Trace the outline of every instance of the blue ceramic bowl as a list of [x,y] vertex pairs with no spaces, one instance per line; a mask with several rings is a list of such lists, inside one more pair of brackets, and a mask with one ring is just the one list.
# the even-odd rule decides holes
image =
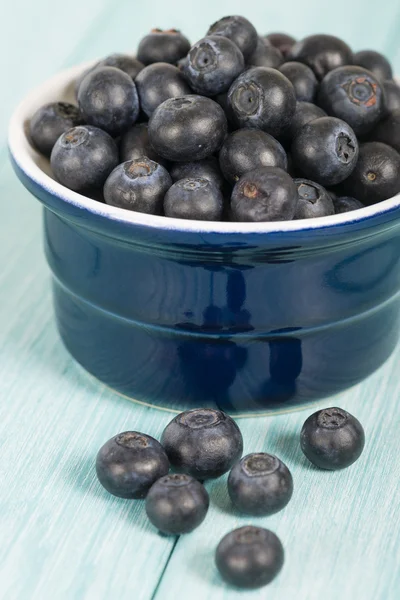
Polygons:
[[112,207],[68,190],[52,179],[48,163],[31,148],[25,132],[27,121],[42,103],[71,96],[72,81],[86,65],[59,74],[29,95],[15,112],[10,125],[9,147],[14,168],[23,185],[44,205],[44,233],[46,256],[52,272],[55,314],[62,340],[74,358],[100,380],[125,395],[157,405],[178,409],[201,405],[216,405],[231,412],[261,411],[308,402],[339,392],[363,380],[386,360],[394,348],[399,335],[400,245],[400,196],[349,214],[291,222],[250,224],[197,222],[145,215]]

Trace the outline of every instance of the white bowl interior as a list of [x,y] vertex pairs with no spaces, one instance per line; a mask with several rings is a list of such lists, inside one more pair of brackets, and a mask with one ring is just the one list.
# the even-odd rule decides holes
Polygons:
[[38,153],[30,144],[27,134],[30,117],[45,103],[62,100],[75,103],[74,90],[74,83],[77,77],[94,62],[90,61],[72,68],[62,71],[31,91],[16,109],[11,119],[9,129],[9,147],[12,155],[17,164],[31,179],[51,193],[74,205],[83,207],[90,211],[111,219],[158,228],[182,231],[231,233],[235,232],[250,233],[266,233],[296,231],[325,228],[342,223],[355,223],[400,206],[400,193],[392,198],[371,206],[348,213],[312,219],[292,221],[253,223],[212,222],[177,219],[144,214],[106,205],[65,188],[53,178],[49,161]]

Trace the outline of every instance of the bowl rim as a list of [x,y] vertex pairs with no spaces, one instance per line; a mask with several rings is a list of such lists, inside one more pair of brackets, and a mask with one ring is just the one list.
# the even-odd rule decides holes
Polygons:
[[35,151],[32,147],[26,134],[26,123],[32,115],[31,104],[38,104],[41,97],[51,93],[53,87],[68,86],[86,69],[97,62],[93,60],[62,70],[31,90],[15,109],[9,122],[8,137],[9,151],[17,166],[28,178],[49,194],[75,207],[96,215],[102,218],[134,226],[142,226],[146,228],[187,233],[247,234],[258,233],[270,234],[290,232],[321,231],[346,225],[357,226],[370,219],[387,214],[400,207],[400,193],[391,198],[355,211],[313,219],[305,219],[293,221],[284,221],[247,223],[187,220],[147,214],[111,206],[89,198],[67,188],[46,174],[36,163],[32,156]]

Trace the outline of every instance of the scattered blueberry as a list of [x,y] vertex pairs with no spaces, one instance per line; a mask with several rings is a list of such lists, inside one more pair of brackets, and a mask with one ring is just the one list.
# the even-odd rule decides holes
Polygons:
[[174,161],[189,161],[198,160],[208,157],[220,148],[227,132],[227,121],[223,109],[214,101],[206,97],[195,95],[190,95],[182,98],[174,98],[164,101],[154,112],[149,123],[149,139],[154,150],[164,158]]
[[251,526],[244,526],[233,531],[224,536],[217,547],[215,559],[218,570],[225,581],[230,584],[239,588],[250,589],[258,588],[268,584],[276,577],[282,568],[284,561],[284,550],[279,538],[271,531],[263,528]]
[[282,133],[282,137],[285,142],[293,140],[296,136],[301,128],[308,123],[318,118],[327,116],[323,110],[314,104],[306,102],[297,102],[294,115],[289,127]]
[[287,159],[286,154],[281,144],[270,135],[263,131],[255,129],[240,129],[228,135],[220,151],[219,155],[220,167],[226,179],[233,184],[237,182],[242,175],[259,167],[268,166],[279,167],[285,170],[287,169]]
[[165,31],[155,28],[149,34],[142,39],[139,45],[137,53],[137,58],[145,65],[158,62],[164,62],[172,64],[176,64],[178,61],[186,56],[190,48],[190,42],[179,30],[171,29]]
[[294,182],[297,187],[298,195],[298,202],[294,219],[316,218],[335,214],[334,206],[330,194],[320,185],[312,181],[304,179],[294,179]]
[[36,111],[29,123],[29,133],[31,141],[37,150],[46,156],[50,156],[53,147],[60,135],[72,128],[83,123],[83,119],[77,106],[64,102],[54,102],[46,104]]
[[313,414],[304,422],[300,438],[301,448],[306,457],[316,466],[322,469],[333,470],[346,468],[355,462],[361,454],[364,448],[365,438],[363,427],[356,418],[344,410],[336,407],[324,409]]
[[171,177],[165,168],[144,156],[141,158],[125,162],[117,166],[108,177],[104,187],[104,197],[107,204],[134,211],[151,214],[161,214],[164,196],[172,183]]
[[327,73],[338,67],[352,64],[353,60],[352,52],[350,48],[345,42],[334,36],[321,34],[318,34],[307,37],[293,45],[288,57],[291,60],[301,62],[309,66],[314,72],[318,79],[323,79]]
[[275,167],[260,167],[242,176],[236,184],[233,190],[231,200],[231,212],[233,220],[241,222],[280,221],[293,219],[297,204],[297,189],[291,177],[282,169]]
[[287,58],[293,46],[296,42],[295,38],[287,34],[278,32],[279,33],[271,33],[266,36],[267,41],[273,46],[277,48],[282,54],[285,59]]
[[350,196],[354,196],[366,205],[369,205],[392,197],[400,192],[400,154],[391,147],[380,142],[370,142],[361,145],[357,164],[353,172],[350,176],[343,184],[344,191]]
[[202,39],[193,46],[189,52],[187,60],[183,66],[183,73],[192,88],[195,92],[208,96],[214,96],[221,93],[227,92],[234,79],[244,70],[244,60],[243,55],[237,46],[230,40],[224,37],[218,36],[210,36]]
[[135,124],[135,125],[120,137],[120,161],[123,162],[139,159],[144,156],[158,163],[163,164],[164,159],[160,158],[150,145],[148,134],[148,124],[146,123]]
[[154,526],[164,534],[179,535],[191,532],[202,523],[207,513],[209,505],[209,496],[204,486],[194,478],[186,474],[169,474],[157,480],[150,489],[146,498],[146,512],[149,519]]
[[385,81],[383,84],[384,93],[385,97],[385,105],[387,113],[392,113],[395,111],[400,110],[400,87],[395,81],[389,80],[391,81]]
[[345,66],[330,72],[322,81],[318,93],[318,103],[328,114],[344,120],[349,124],[357,135],[364,135],[372,129],[384,115],[385,111],[384,93],[381,83],[372,73],[361,67],[355,66]]
[[177,415],[167,426],[162,434],[161,443],[165,449],[172,466],[177,470],[187,473],[200,480],[219,477],[230,469],[235,462],[240,459],[243,449],[243,441],[241,433],[234,420],[220,410],[204,408],[190,410]]
[[295,166],[306,177],[323,185],[335,185],[348,177],[356,166],[358,155],[358,143],[355,133],[347,123],[339,119],[331,117],[322,117],[309,122],[300,129],[292,144],[291,149],[292,158]]
[[261,129],[276,137],[289,126],[294,114],[296,106],[296,99],[293,86],[285,76],[275,69],[260,67],[253,67],[241,74],[233,83],[228,94],[228,105],[237,126]]
[[119,135],[131,127],[137,119],[139,112],[139,102],[135,84],[129,76],[121,70],[114,67],[101,67],[92,71],[84,78],[79,88],[78,95],[79,107],[86,122],[102,129],[113,136]]
[[118,148],[110,135],[100,129],[90,126],[79,126],[69,130],[60,136],[54,146],[51,155],[51,166],[56,179],[65,186],[75,191],[84,191],[101,187],[110,173],[118,163]]
[[382,121],[373,130],[370,135],[370,139],[374,141],[378,141],[391,146],[400,153],[400,109],[394,111]]
[[220,169],[219,163],[216,157],[211,156],[209,157],[198,161],[188,162],[177,162],[172,164],[170,170],[170,174],[173,181],[174,182],[187,178],[203,178],[207,179],[216,185],[219,189],[223,189],[225,181]]
[[257,44],[258,35],[256,30],[252,24],[245,18],[241,16],[227,16],[219,20],[210,27],[206,35],[217,35],[225,37],[229,39],[237,45],[246,60],[254,51]]
[[160,63],[151,64],[147,66],[140,72],[135,81],[140,102],[141,108],[149,118],[154,111],[161,103],[170,98],[177,97],[181,97],[192,93],[191,89],[185,80],[178,68],[168,63]]
[[314,73],[307,65],[299,62],[286,62],[279,68],[280,72],[284,74],[293,85],[297,101],[313,102],[317,91],[318,83]]
[[164,214],[168,217],[208,221],[216,221],[221,220],[224,204],[224,199],[221,190],[212,182],[208,179],[204,178],[186,178],[178,181],[172,185],[167,192],[164,199]]
[[96,460],[96,470],[99,481],[107,491],[116,496],[133,499],[144,498],[154,482],[168,473],[169,469],[168,457],[159,442],[150,436],[138,432],[128,431],[117,435],[105,443],[99,451]]
[[350,197],[346,197],[342,196],[343,197],[337,197],[333,198],[333,203],[335,210],[335,214],[340,214],[356,210],[364,207],[364,205],[358,200],[354,198]]
[[392,79],[393,74],[391,65],[387,58],[380,53],[372,50],[365,50],[355,53],[353,59],[353,64],[368,70],[374,74],[376,78],[382,82]]
[[267,39],[260,36],[259,35],[257,45],[253,53],[248,57],[247,61],[247,65],[252,66],[257,66],[274,68],[278,68],[284,62],[284,58],[282,54],[279,49],[269,44]]
[[240,512],[256,516],[271,515],[283,509],[291,499],[293,491],[293,480],[290,472],[284,463],[275,456],[265,453],[252,453],[242,458],[231,470],[228,480],[228,490],[230,498],[233,504]]

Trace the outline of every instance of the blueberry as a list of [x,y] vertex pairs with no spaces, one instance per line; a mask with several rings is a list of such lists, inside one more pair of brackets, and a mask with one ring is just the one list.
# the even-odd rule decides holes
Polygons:
[[280,143],[267,133],[263,131],[255,129],[240,129],[228,135],[220,151],[219,158],[221,169],[226,179],[233,184],[237,182],[242,175],[259,167],[268,166],[279,167],[285,170],[287,169],[287,158],[284,150]]
[[223,189],[225,181],[220,169],[218,159],[212,156],[210,157],[199,161],[187,162],[181,162],[173,163],[170,169],[170,174],[173,181],[174,182],[187,178],[203,178],[207,179],[216,185],[219,189]]
[[259,35],[257,45],[253,53],[248,57],[247,61],[247,65],[252,66],[257,66],[274,68],[278,68],[284,62],[284,58],[282,54],[279,49],[269,44],[267,40]]
[[382,82],[393,78],[393,74],[391,65],[387,58],[380,53],[372,50],[363,50],[365,51],[360,51],[354,54],[353,59],[353,64],[368,70],[374,74],[376,78]]
[[334,206],[330,194],[320,185],[312,181],[304,179],[295,179],[294,182],[297,187],[298,197],[298,203],[294,219],[301,219],[321,217],[335,214]]
[[289,126],[295,112],[296,102],[294,88],[288,79],[275,69],[260,67],[253,67],[241,74],[233,83],[228,94],[228,106],[234,121],[238,127],[259,128],[276,137]]
[[140,102],[140,106],[147,116],[150,117],[154,111],[161,103],[170,98],[177,97],[181,97],[192,93],[192,91],[186,82],[178,68],[169,63],[154,63],[144,68],[137,77],[135,81]]
[[135,499],[144,498],[155,481],[169,472],[169,463],[166,453],[158,441],[148,435],[133,431],[128,431],[117,435],[106,442],[98,452],[96,462],[96,470],[99,481],[107,491],[116,496],[124,498]]
[[102,186],[110,173],[118,163],[118,149],[113,139],[106,132],[91,126],[79,126],[69,130],[60,136],[53,148],[51,155],[51,166],[56,179],[65,186],[75,191],[83,191]]
[[195,92],[208,96],[213,96],[222,93],[227,92],[234,79],[244,70],[244,59],[242,54],[238,47],[230,40],[224,37],[218,36],[209,36],[202,39],[193,46],[189,52],[187,61],[184,63],[183,70],[184,75]]
[[172,184],[170,176],[166,169],[162,166],[144,156],[140,157],[142,158],[125,162],[117,166],[108,177],[104,187],[104,197],[107,204],[134,211],[150,214],[161,214],[163,201],[166,192]]
[[32,143],[39,152],[46,156],[50,156],[53,147],[60,135],[72,128],[83,123],[83,119],[77,107],[71,104],[63,102],[53,102],[45,105],[38,109],[30,120],[29,127],[29,134]]
[[385,200],[394,196],[400,192],[400,154],[390,146],[379,142],[370,142],[361,145],[357,164],[353,172],[350,176],[343,184],[344,191],[350,196],[354,196],[366,205],[370,205],[380,201]]
[[297,200],[297,189],[291,177],[282,169],[275,167],[260,167],[242,176],[236,184],[233,190],[231,200],[231,211],[233,220],[243,222],[280,221],[293,219],[296,210]]
[[322,117],[309,122],[300,129],[292,144],[291,149],[292,156],[295,167],[306,177],[323,185],[335,185],[348,177],[356,166],[359,151],[357,139],[354,132],[347,123],[339,119],[331,117]]
[[284,550],[279,538],[271,531],[263,528],[252,526],[244,526],[233,531],[224,536],[217,547],[215,559],[218,570],[226,582],[239,588],[255,589],[268,584],[276,577],[282,568],[284,561]]
[[182,98],[174,98],[165,101],[154,111],[149,123],[149,136],[150,142],[155,151],[164,158],[174,161],[190,161],[203,159],[218,151],[222,144],[227,132],[227,121],[223,109],[214,101],[205,97],[194,95],[190,95]]
[[164,534],[177,535],[188,533],[192,531],[202,523],[207,513],[209,505],[209,496],[204,486],[194,478],[186,474],[169,474],[156,481],[150,489],[146,498],[146,512],[149,519],[154,526]]
[[172,466],[177,470],[187,473],[200,480],[219,477],[230,469],[235,462],[240,459],[243,449],[243,441],[241,433],[235,422],[228,415],[218,410],[205,408],[189,410],[178,415],[167,425],[162,435],[161,442],[166,451]]
[[318,83],[313,71],[305,64],[298,62],[287,62],[279,68],[280,72],[284,74],[292,84],[294,88],[297,101],[313,102],[317,89]]
[[305,422],[302,428],[300,438],[301,448],[306,457],[316,466],[322,469],[333,470],[342,469],[352,465],[359,457],[364,449],[365,437],[363,427],[357,419],[343,409],[334,407],[315,412]]
[[80,85],[86,75],[97,68],[107,66],[118,68],[130,76],[133,81],[140,71],[144,68],[144,64],[142,63],[134,57],[129,55],[115,53],[104,58],[82,73],[77,79],[75,85],[75,94],[77,98]]
[[214,23],[208,30],[207,35],[217,35],[225,37],[235,43],[242,53],[246,61],[256,48],[258,36],[257,32],[253,25],[245,18],[241,16],[226,16]]
[[150,33],[142,39],[139,45],[137,53],[137,59],[146,65],[158,62],[164,62],[172,64],[176,64],[181,59],[186,56],[190,48],[190,42],[179,30],[171,29],[164,31],[160,29],[153,29]]
[[278,49],[282,54],[285,59],[287,58],[293,46],[296,42],[295,38],[287,34],[278,32],[279,33],[271,33],[266,36],[267,41],[274,47]]
[[318,118],[327,116],[323,110],[314,104],[306,102],[297,102],[294,115],[289,127],[283,132],[282,137],[284,141],[290,141],[294,139],[302,127],[308,123]]
[[339,197],[333,198],[333,203],[335,210],[335,214],[340,214],[356,210],[364,207],[364,205],[358,200],[354,198],[350,197],[346,197],[342,196],[343,197]]
[[314,72],[318,79],[323,79],[327,73],[339,67],[353,63],[353,55],[349,46],[340,39],[334,36],[321,34],[309,36],[293,45],[288,58],[295,61],[301,62],[309,66]]
[[158,163],[163,164],[164,160],[160,158],[150,145],[148,134],[148,124],[146,123],[135,124],[135,125],[125,133],[123,135],[120,140],[120,158],[121,162],[138,159],[144,156]]
[[255,516],[271,515],[283,509],[291,499],[293,491],[293,480],[290,472],[284,463],[275,456],[265,453],[252,453],[242,458],[231,470],[228,480],[228,491],[231,500],[236,509],[243,513]]
[[119,135],[131,127],[137,119],[139,112],[139,102],[136,87],[131,78],[121,70],[114,67],[101,67],[90,72],[83,80],[79,88],[78,99],[80,109],[87,123],[103,129],[113,136]]
[[344,120],[350,125],[357,135],[362,135],[368,133],[384,115],[385,107],[383,87],[373,74],[361,67],[355,66],[346,66],[334,70],[327,75],[321,83],[318,94],[318,103],[328,114]]
[[400,153],[400,109],[394,111],[382,121],[377,126],[370,134],[370,139],[374,141],[378,141],[391,146]]
[[392,113],[395,111],[400,110],[400,87],[395,81],[389,80],[391,81],[385,81],[383,84],[384,93],[385,97],[385,105],[387,113]]
[[213,183],[209,179],[203,178],[186,178],[178,181],[171,186],[165,195],[164,204],[164,215],[169,217],[208,221],[216,221],[221,220],[223,210],[224,200],[221,190]]

